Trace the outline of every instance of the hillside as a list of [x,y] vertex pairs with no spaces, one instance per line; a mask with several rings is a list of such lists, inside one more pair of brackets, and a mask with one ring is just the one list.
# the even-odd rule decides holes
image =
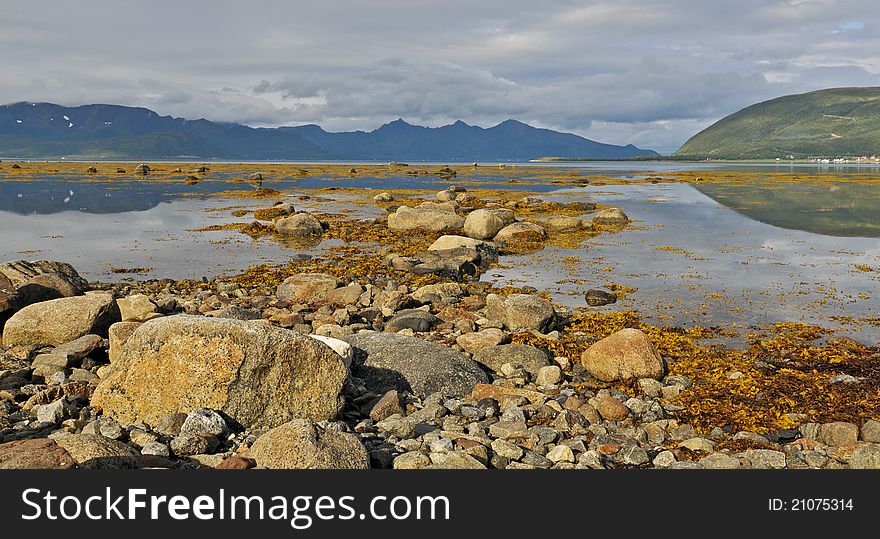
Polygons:
[[880,87],[864,88],[837,88],[781,97],[750,106],[724,118],[692,137],[675,153],[675,157],[702,159],[756,159],[860,156],[880,154]]
[[76,107],[63,107],[55,104],[23,102],[0,107],[0,158],[46,158],[141,159],[182,158],[246,160],[300,160],[461,161],[524,161],[548,155],[559,155],[580,158],[618,159],[658,154],[650,150],[599,143],[576,135],[537,128],[511,119],[486,129],[459,121],[439,128],[427,128],[396,120],[369,132],[362,131],[335,133],[325,131],[318,125],[272,128],[253,128],[238,124],[215,123],[208,120],[189,120],[160,115],[148,109],[109,105],[88,105]]

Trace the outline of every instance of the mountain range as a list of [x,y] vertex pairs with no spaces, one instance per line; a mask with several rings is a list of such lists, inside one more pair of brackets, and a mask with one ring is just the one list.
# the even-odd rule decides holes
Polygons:
[[835,88],[784,96],[750,106],[720,120],[689,139],[673,157],[702,159],[754,159],[869,156],[880,154],[880,87],[864,87],[860,88]]
[[240,124],[213,122],[205,119],[191,120],[160,115],[150,109],[101,104],[67,107],[49,103],[21,102],[0,107],[0,157],[15,158],[152,159],[303,160],[453,161],[525,161],[547,156],[556,156],[585,159],[621,159],[657,156],[656,152],[635,147],[605,144],[572,134],[534,127],[515,120],[507,120],[493,127],[484,128],[459,121],[442,127],[432,128],[413,125],[399,119],[371,131],[329,132],[316,125],[270,128],[254,128]]

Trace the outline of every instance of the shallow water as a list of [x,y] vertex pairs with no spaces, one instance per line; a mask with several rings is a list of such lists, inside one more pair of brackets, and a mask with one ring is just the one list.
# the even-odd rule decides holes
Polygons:
[[[491,270],[483,280],[549,289],[556,300],[573,308],[584,307],[583,291],[615,283],[636,289],[616,304],[602,309],[638,309],[650,319],[680,325],[735,325],[743,327],[777,321],[804,321],[839,329],[843,333],[874,344],[880,341],[880,327],[852,320],[880,317],[880,193],[880,182],[772,182],[761,180],[715,183],[673,183],[590,186],[562,190],[543,175],[533,183],[527,174],[516,176],[522,183],[508,183],[501,169],[480,174],[491,188],[536,191],[561,201],[588,200],[619,206],[637,222],[618,234],[601,234],[576,251],[550,246],[535,255],[504,257],[501,268]],[[199,227],[250,220],[231,216],[232,210],[262,208],[274,201],[210,197],[222,191],[252,189],[248,184],[232,183],[233,175],[213,174],[196,185],[166,180],[91,181],[73,177],[34,177],[24,181],[0,177],[0,259],[52,259],[70,262],[89,280],[120,280],[126,278],[194,278],[224,274],[262,263],[282,263],[297,255],[317,253],[338,244],[334,239],[316,247],[286,248],[269,239],[255,240],[234,231],[196,232]],[[340,179],[329,176],[274,180],[264,185],[287,192],[324,187],[362,187],[380,189],[439,189],[455,181],[434,176],[362,176]],[[772,165],[716,165],[685,163],[577,163],[568,167],[627,177],[683,170],[777,169]],[[880,180],[878,167],[799,167],[797,173],[803,177],[828,170]],[[379,208],[359,205],[353,215],[381,215]],[[312,199],[318,209],[339,210],[345,202],[325,203]],[[113,269],[150,269],[136,274],[114,274]],[[876,271],[859,271],[858,264]]]

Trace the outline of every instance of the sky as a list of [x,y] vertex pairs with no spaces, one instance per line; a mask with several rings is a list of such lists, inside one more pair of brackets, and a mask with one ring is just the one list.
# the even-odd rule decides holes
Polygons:
[[331,131],[373,129],[398,117],[419,125],[440,126],[457,120],[488,127],[511,117],[534,125],[575,133],[601,142],[638,145],[668,154],[704,127],[748,105],[782,95],[840,86],[880,86],[880,12],[872,0],[706,1],[651,0],[579,1],[557,0],[310,0],[173,0],[64,0],[3,0],[0,15],[0,103],[47,101],[64,105],[107,103],[147,107],[161,114],[269,126],[316,123]]

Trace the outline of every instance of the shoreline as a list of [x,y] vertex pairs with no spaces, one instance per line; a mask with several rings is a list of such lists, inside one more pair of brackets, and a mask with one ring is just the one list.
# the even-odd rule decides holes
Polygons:
[[[285,267],[256,266],[238,275],[186,281],[162,280],[92,285],[130,311],[117,317],[129,332],[175,322],[175,315],[196,316],[195,322],[235,333],[242,326],[319,335],[342,350],[351,350],[352,378],[337,387],[343,405],[334,424],[312,419],[319,429],[338,429],[362,443],[370,467],[418,468],[431,467],[575,468],[656,467],[880,467],[878,374],[880,351],[875,344],[836,340],[823,329],[801,323],[756,328],[739,351],[711,343],[724,329],[663,327],[642,323],[633,312],[574,312],[550,305],[537,288],[498,288],[472,279],[487,268],[486,259],[535,250],[557,241],[579,243],[585,236],[612,234],[631,221],[614,213],[609,223],[594,218],[610,208],[529,200],[525,193],[443,189],[437,195],[357,201],[387,209],[404,203],[427,215],[415,228],[389,229],[389,219],[346,219],[271,204],[278,192],[268,192],[253,199],[266,202],[263,223],[232,225],[253,236],[269,235],[300,243],[343,238],[347,242],[324,257],[296,261]],[[59,346],[6,349],[0,379],[16,410],[6,416],[20,421],[0,429],[3,440],[78,437],[109,433],[127,467],[138,467],[146,455],[166,467],[215,466],[229,459],[262,466],[272,459],[249,461],[255,442],[273,432],[262,425],[226,425],[217,433],[166,434],[154,423],[116,421],[129,413],[93,405],[90,394],[113,377],[120,386],[119,348],[126,349],[118,326],[84,355],[55,371],[45,363]],[[662,359],[662,374],[652,370],[604,381],[585,366],[585,354],[608,338],[650,363],[652,346]],[[504,241],[465,240],[466,216],[481,210],[487,223],[507,212],[519,223],[541,223],[544,233],[524,225]],[[377,366],[400,369],[407,384],[389,388],[371,380],[370,355],[399,348],[402,357],[382,357]],[[409,349],[443,359],[431,377],[409,365]],[[460,371],[470,385],[443,396],[443,378]],[[439,237],[458,236],[449,249],[428,250]],[[147,444],[165,445],[164,455],[143,453]],[[418,229],[446,219],[454,224],[432,231]],[[138,369],[134,356],[123,360],[122,369]],[[472,194],[492,192],[490,202]],[[381,340],[381,344],[360,343],[360,338]],[[296,217],[289,229],[278,223]],[[547,233],[553,219],[560,230]]]

